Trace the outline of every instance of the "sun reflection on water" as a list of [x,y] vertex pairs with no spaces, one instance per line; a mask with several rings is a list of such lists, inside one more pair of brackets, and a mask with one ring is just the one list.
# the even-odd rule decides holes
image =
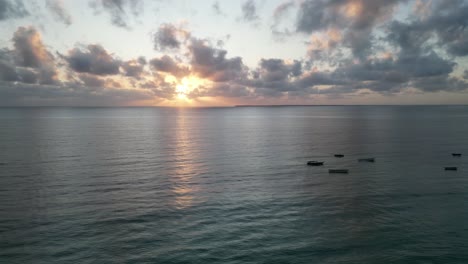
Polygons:
[[199,193],[200,189],[199,185],[197,181],[197,176],[202,172],[199,163],[195,162],[198,161],[196,141],[190,137],[190,131],[187,117],[184,109],[179,109],[178,112],[174,134],[174,151],[177,152],[176,157],[176,163],[172,171],[170,176],[172,184],[172,192],[174,196],[174,207],[177,209],[182,209],[190,207],[197,203],[200,198],[196,195]]

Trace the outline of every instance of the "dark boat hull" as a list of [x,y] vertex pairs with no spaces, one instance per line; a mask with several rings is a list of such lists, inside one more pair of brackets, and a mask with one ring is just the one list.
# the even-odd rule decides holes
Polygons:
[[375,162],[375,158],[364,158],[362,159],[358,159],[359,162]]
[[309,166],[321,166],[325,163],[324,162],[312,161],[308,161],[307,164]]
[[349,173],[349,170],[347,169],[331,169],[330,168],[329,173],[338,173],[345,174]]

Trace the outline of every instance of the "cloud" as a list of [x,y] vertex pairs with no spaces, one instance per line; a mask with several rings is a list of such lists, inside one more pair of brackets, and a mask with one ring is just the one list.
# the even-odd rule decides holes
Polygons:
[[15,69],[14,65],[12,65],[5,61],[1,60],[0,61],[0,80],[5,81],[13,82],[14,81],[18,81],[19,79],[18,75]]
[[455,56],[464,56],[468,55],[468,23],[466,18],[468,17],[468,2],[464,1],[455,0],[453,1],[442,1],[434,3],[432,12],[426,19],[414,23],[412,26],[427,32],[428,31],[434,30],[438,38],[440,45],[446,48],[449,53]]
[[149,63],[154,70],[161,72],[169,73],[172,75],[180,78],[189,74],[189,70],[188,68],[183,66],[179,66],[172,58],[167,55],[165,55],[160,58],[156,58],[152,59]]
[[[391,43],[397,46],[407,53],[417,53],[426,52],[437,47],[444,49],[450,54],[454,56],[464,56],[468,55],[468,32],[466,18],[468,15],[468,2],[464,1],[441,1],[439,2],[434,2],[431,9],[425,11],[424,16],[418,19],[411,20],[406,22],[394,21],[390,24],[387,40]],[[436,39],[436,44],[432,41]]]
[[0,0],[0,21],[8,19],[25,17],[25,16],[29,15],[29,13],[21,0]]
[[139,57],[139,58],[135,60],[131,60],[124,62],[121,66],[126,76],[131,77],[140,78],[144,71],[144,67],[146,63],[146,59],[143,57]]
[[253,96],[252,92],[245,86],[243,85],[232,83],[215,83],[209,87],[200,87],[195,89],[188,94],[188,98],[196,99],[200,97],[218,97],[237,98],[247,97],[246,98]]
[[190,35],[188,31],[180,27],[177,27],[172,24],[162,24],[154,35],[153,37],[154,43],[154,49],[162,51],[173,49],[179,49],[182,43],[188,39]]
[[136,17],[143,11],[142,0],[95,0],[90,2],[90,6],[98,13],[102,11],[106,12],[110,15],[112,24],[118,27],[126,28],[130,28],[130,23],[129,19]]
[[261,59],[260,64],[260,78],[266,81],[266,82],[283,81],[290,77],[296,77],[302,74],[302,67],[300,61],[295,61],[291,64],[286,64],[284,60],[278,59]]
[[101,45],[92,44],[87,46],[83,52],[80,48],[75,48],[68,52],[68,56],[64,56],[64,58],[68,63],[71,69],[77,72],[84,73],[89,73],[97,75],[114,75],[119,73],[119,69],[122,63],[119,59],[115,58],[104,49]]
[[248,0],[244,2],[241,7],[242,13],[242,19],[245,21],[250,22],[255,21],[259,19],[259,15],[258,17],[257,12],[256,4],[254,0]]
[[321,60],[324,59],[334,59],[330,57],[334,52],[336,48],[341,42],[343,37],[340,30],[334,28],[330,28],[325,32],[321,32],[312,34],[311,39],[308,45],[308,49],[307,54],[312,60],[317,59]]
[[[274,100],[286,103],[297,100],[304,102],[319,95],[327,98],[367,94],[378,95],[401,95],[411,92],[425,94],[443,91],[457,93],[468,90],[468,69],[465,62],[468,54],[467,35],[468,1],[433,1],[425,4],[420,1],[346,0],[283,1],[272,13],[272,28],[288,36],[288,41],[305,41],[303,57],[288,59],[273,56],[260,58],[257,65],[248,67],[241,56],[229,55],[222,41],[195,37],[181,24],[160,24],[152,37],[154,47],[159,55],[148,59],[144,57],[123,60],[100,45],[80,45],[62,54],[53,51],[44,44],[38,30],[33,27],[19,27],[13,35],[11,46],[0,50],[0,96],[10,96],[20,104],[54,102],[81,103],[126,104],[140,100],[172,100],[177,94],[177,85],[186,81],[190,85],[187,97],[195,101],[208,97],[224,97],[223,102],[264,102]],[[256,1],[244,1],[246,21],[258,21]],[[132,3],[128,1],[108,1],[118,9],[123,8],[123,17],[127,27]],[[49,8],[58,1],[47,0]],[[213,2],[213,10],[219,7],[219,2]],[[103,1],[99,1],[100,8],[104,9]],[[296,13],[296,20],[288,18]],[[404,8],[404,12],[395,12]]]
[[354,30],[367,30],[373,27],[377,24],[390,18],[397,4],[405,1],[399,0],[305,0],[300,6],[297,23],[297,31],[302,32],[311,33],[315,31],[325,30],[330,27],[352,28]]
[[16,59],[19,65],[25,67],[39,68],[40,67],[51,63],[54,59],[53,55],[49,52],[47,50],[43,43],[39,32],[35,28],[31,27],[19,27],[14,34],[13,39],[16,54]]
[[46,3],[47,8],[48,8],[56,19],[62,22],[67,25],[71,25],[72,23],[72,19],[70,15],[65,9],[61,0],[47,0]]
[[[155,103],[173,99],[175,95],[176,82],[168,83],[156,73],[151,74],[144,71],[146,59],[142,57],[123,62],[115,57],[99,45],[88,45],[83,48],[75,48],[69,51],[67,55],[60,55],[56,59],[42,42],[39,32],[34,27],[19,27],[12,38],[13,49],[4,48],[0,50],[0,105],[111,105],[134,104],[142,101]],[[188,69],[181,66],[178,71],[187,73]],[[59,78],[59,69],[63,74]]]
[[218,15],[225,15],[222,11],[219,4],[219,1],[214,1],[212,5],[212,8],[215,14]]
[[294,7],[295,3],[294,1],[286,1],[279,5],[274,9],[273,15],[273,19],[276,21],[282,18],[290,9]]
[[304,94],[308,94],[310,91],[309,89],[317,85],[331,84],[335,84],[328,72],[328,74],[316,72],[304,72],[301,61],[286,62],[285,60],[274,58],[270,58],[268,59],[261,59],[258,67],[249,78],[245,78],[239,81],[238,83],[251,88],[253,92],[256,96],[267,97],[280,97],[287,93],[292,92]]
[[227,51],[222,49],[214,48],[205,40],[192,38],[188,48],[190,53],[191,60],[190,63],[192,72],[203,78],[205,78],[215,82],[224,82],[239,78],[241,78],[245,73],[245,68],[241,57],[237,57],[226,59]]
[[149,89],[130,89],[124,88],[116,89],[112,89],[101,87],[88,87],[69,83],[65,86],[28,84],[21,83],[17,84],[7,83],[0,82],[0,105],[7,106],[42,106],[40,105],[52,106],[118,106],[130,104],[134,104],[140,101],[149,100],[157,100],[156,93]]
[[57,73],[55,65],[54,57],[47,49],[43,43],[40,33],[34,27],[19,27],[15,33],[12,40],[14,45],[14,53],[16,65],[17,66],[32,68],[38,73],[40,83],[47,84],[54,84],[57,78]]
[[369,54],[372,47],[373,37],[372,33],[376,26],[392,18],[393,13],[399,3],[405,2],[405,0],[315,0],[308,0],[301,3],[298,14],[296,28],[297,32],[308,33],[325,32],[331,29],[339,29],[343,32],[339,33],[345,36],[341,44],[345,47],[350,49],[354,55],[361,58]]
[[293,34],[294,30],[290,29],[294,27],[291,23],[292,19],[287,15],[290,15],[292,10],[297,6],[294,0],[290,0],[285,2],[284,2],[279,5],[274,9],[273,14],[273,21],[270,27],[272,33],[276,40],[284,41],[288,37],[289,37]]
[[104,81],[101,77],[86,73],[82,73],[78,75],[80,79],[86,87],[104,87],[105,83],[105,79]]
[[[34,84],[37,83],[40,77],[39,77],[37,72],[31,69],[27,68],[21,68],[19,67],[15,69],[18,76],[18,80],[17,81],[30,84]],[[52,82],[49,78],[49,81],[45,81],[45,83],[50,84],[55,82],[53,80]]]
[[[454,71],[455,63],[444,59],[433,52],[427,55],[409,54],[402,55],[396,59],[389,58],[369,60],[364,62],[347,65],[338,68],[333,74],[334,80],[340,80],[354,89],[369,89],[373,91],[386,93],[391,92],[398,92],[403,89],[412,87],[424,91],[453,90],[452,85],[456,83],[448,81],[452,78],[448,76]],[[440,80],[446,80],[446,86],[438,86],[437,89],[429,83],[421,80],[437,79],[440,84]]]

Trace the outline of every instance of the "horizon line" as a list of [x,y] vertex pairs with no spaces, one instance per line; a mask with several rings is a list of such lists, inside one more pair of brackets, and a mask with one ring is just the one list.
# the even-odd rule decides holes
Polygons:
[[256,105],[254,104],[218,106],[88,106],[72,105],[68,106],[64,105],[34,105],[2,106],[0,104],[0,109],[3,108],[231,108],[254,107],[316,107],[339,106],[468,106],[468,102],[467,104],[262,104]]

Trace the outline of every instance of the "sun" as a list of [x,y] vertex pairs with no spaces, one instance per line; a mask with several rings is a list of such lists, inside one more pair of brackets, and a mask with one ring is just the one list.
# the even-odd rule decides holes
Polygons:
[[180,84],[176,86],[176,90],[177,98],[180,99],[186,100],[187,98],[187,94],[189,89],[187,85],[183,83]]
[[178,101],[182,101],[189,102],[191,101],[190,96],[191,93],[195,90],[205,86],[208,84],[208,80],[201,79],[195,76],[190,75],[190,76],[183,77],[183,78],[179,80],[177,85],[176,88],[176,94]]

